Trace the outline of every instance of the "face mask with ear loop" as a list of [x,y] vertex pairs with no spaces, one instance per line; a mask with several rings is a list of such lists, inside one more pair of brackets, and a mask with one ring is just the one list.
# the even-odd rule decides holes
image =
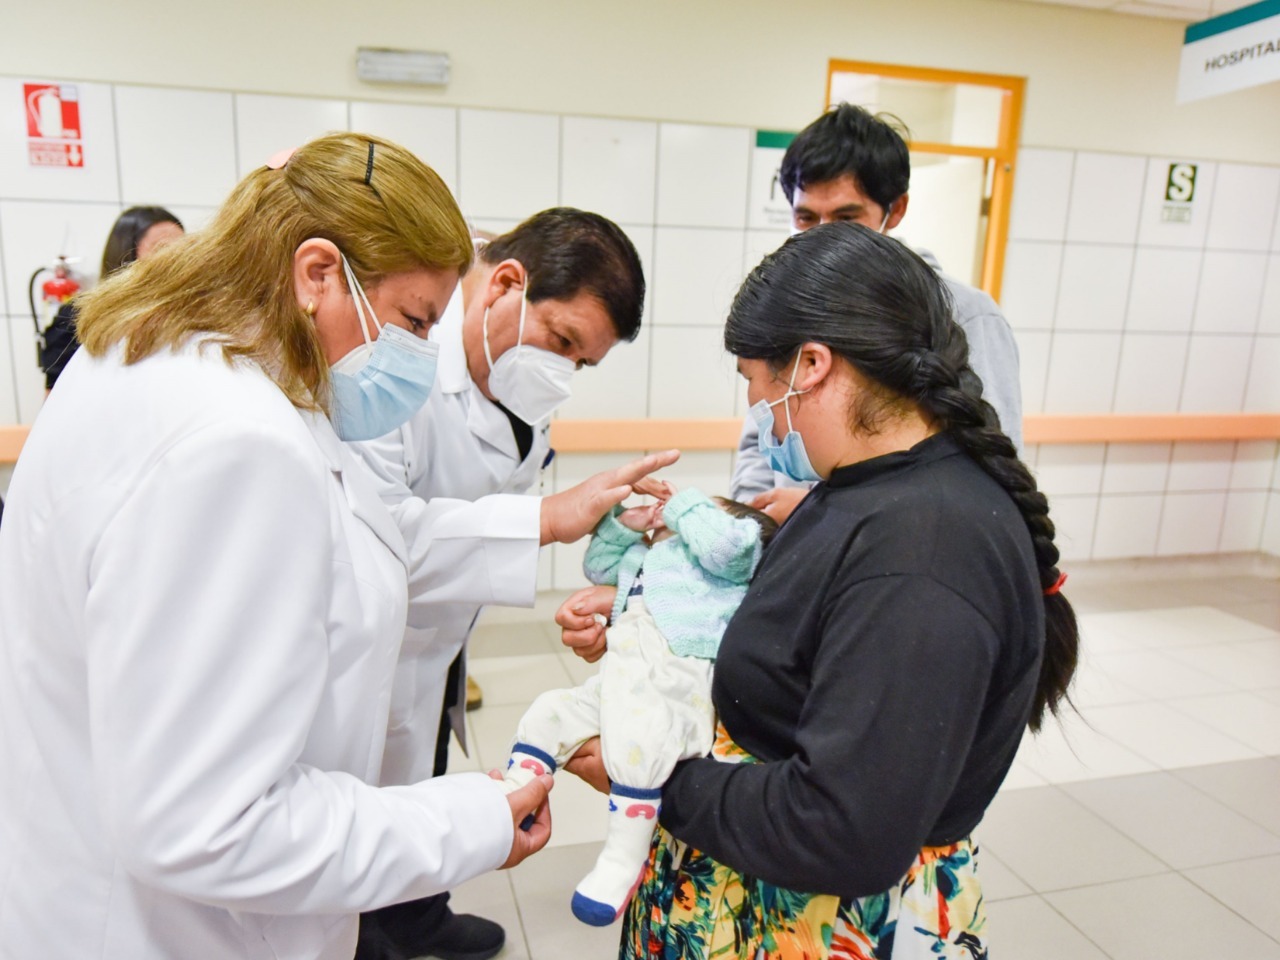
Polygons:
[[531,426],[539,424],[571,396],[571,378],[576,369],[574,362],[555,353],[522,343],[528,304],[526,287],[522,293],[517,344],[504,352],[495,360],[492,355],[488,335],[489,306],[485,308],[482,328],[485,359],[489,367],[488,387],[493,396],[509,411]]
[[[809,390],[795,390],[794,385],[801,357],[798,352],[787,390],[783,397],[771,402],[763,399],[752,406],[749,412],[758,425],[758,449],[767,459],[771,468],[798,482],[810,482],[823,479],[813,468],[807,455],[801,435],[793,429],[789,407],[786,403],[791,397],[806,394]],[[772,434],[775,418],[772,408],[783,403],[787,419],[788,432],[780,443]]]
[[[386,435],[409,420],[427,401],[433,387],[440,345],[422,339],[396,325],[379,323],[371,305],[344,255],[342,261],[348,288],[354,302],[364,341],[330,367],[331,395],[331,420],[338,436],[345,441],[371,440]],[[379,332],[376,339],[370,339],[364,309]]]

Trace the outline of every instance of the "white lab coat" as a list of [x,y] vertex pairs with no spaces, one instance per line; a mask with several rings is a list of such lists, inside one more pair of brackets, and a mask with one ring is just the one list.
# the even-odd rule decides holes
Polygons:
[[[549,451],[549,420],[534,427],[531,452],[521,461],[510,422],[504,413],[477,388],[468,372],[462,337],[463,312],[460,288],[430,337],[441,345],[436,380],[428,403],[405,425],[381,439],[352,445],[373,470],[381,496],[391,505],[427,501],[425,509],[433,538],[446,526],[478,549],[475,559],[485,565],[484,581],[493,589],[489,598],[454,596],[461,586],[458,573],[439,563],[435,594],[441,598],[419,623],[411,616],[398,667],[381,782],[387,784],[411,783],[431,776],[449,666],[462,649],[483,603],[532,607],[536,594],[541,498],[522,495],[536,483]],[[464,703],[459,702],[453,726],[465,748]]]
[[[476,773],[387,790],[370,786],[380,768],[393,675],[406,618],[430,576],[425,539],[405,539],[361,468],[322,416],[297,411],[258,367],[226,364],[217,349],[188,349],[124,367],[116,354],[99,360],[80,350],[41,413],[15,471],[0,540],[0,954],[5,960],[351,958],[359,911],[440,892],[503,863],[513,834],[508,802],[492,781]],[[437,552],[445,562],[458,551],[446,541]]]

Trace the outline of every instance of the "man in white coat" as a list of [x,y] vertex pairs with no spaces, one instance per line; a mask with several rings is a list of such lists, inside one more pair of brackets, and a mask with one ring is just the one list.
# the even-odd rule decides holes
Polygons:
[[[556,208],[539,213],[484,246],[430,338],[440,344],[438,374],[428,405],[402,427],[383,438],[354,445],[376,475],[382,498],[392,504],[419,497],[436,517],[435,542],[484,538],[495,604],[532,606],[535,596],[539,546],[552,541],[557,498],[526,497],[552,456],[548,437],[551,412],[568,397],[573,370],[599,363],[619,340],[633,340],[639,331],[645,286],[639,255],[621,229],[603,216],[569,208]],[[463,722],[464,644],[482,607],[474,602],[456,602],[444,583],[429,617],[409,625],[400,655],[381,779],[383,786],[412,783],[444,772],[450,725],[465,746]],[[487,919],[450,912],[447,893],[363,915],[360,960],[431,956],[446,960],[484,960],[502,949],[503,928]]]

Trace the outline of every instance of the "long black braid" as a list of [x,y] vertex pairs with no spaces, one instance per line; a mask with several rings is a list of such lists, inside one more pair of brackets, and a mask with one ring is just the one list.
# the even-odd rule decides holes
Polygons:
[[725,329],[725,348],[735,356],[765,360],[780,370],[805,342],[820,342],[845,359],[877,387],[851,410],[851,429],[872,433],[889,418],[900,415],[908,403],[957,441],[973,460],[1011,496],[1030,532],[1045,599],[1046,645],[1030,722],[1031,730],[1039,730],[1046,711],[1055,714],[1064,700],[1077,663],[1079,635],[1074,610],[1057,589],[1059,552],[1047,501],[1008,437],[1001,431],[995,411],[982,397],[982,384],[968,363],[968,345],[963,331],[955,322],[949,293],[929,266],[903,245],[856,224],[838,223],[807,230],[767,257],[749,276],[736,296]]

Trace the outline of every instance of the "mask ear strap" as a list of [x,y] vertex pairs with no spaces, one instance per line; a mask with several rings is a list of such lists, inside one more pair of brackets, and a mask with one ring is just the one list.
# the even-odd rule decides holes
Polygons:
[[372,340],[369,335],[364,311],[367,305],[369,314],[380,333],[382,326],[376,317],[375,313],[355,275],[346,257],[342,255],[343,266],[349,289],[356,307],[362,333],[366,344],[371,344]]
[[527,295],[528,287],[528,278],[526,274],[525,286],[522,289],[522,300],[518,331],[517,348],[523,344],[523,333],[525,326],[526,315],[528,303]]
[[493,359],[490,348],[488,334],[488,324],[489,314],[491,307],[487,305],[484,310],[482,325],[482,344],[486,362],[490,371],[493,369]]

